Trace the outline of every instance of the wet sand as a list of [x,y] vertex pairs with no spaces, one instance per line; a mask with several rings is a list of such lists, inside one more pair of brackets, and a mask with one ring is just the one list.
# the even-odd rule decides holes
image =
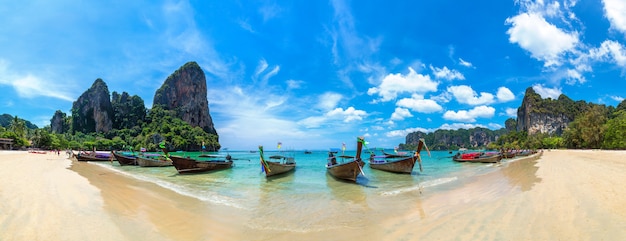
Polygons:
[[72,161],[61,155],[6,151],[0,152],[0,240],[622,240],[626,239],[626,190],[623,185],[626,181],[626,152],[560,150],[546,152],[538,159],[522,160],[494,167],[494,171],[474,177],[446,190],[434,192],[425,187],[422,194],[413,192],[397,196],[391,206],[379,205],[377,200],[361,203],[362,210],[370,210],[372,217],[362,225],[347,225],[351,228],[303,232],[297,231],[259,230],[244,224],[251,222],[250,212],[224,206],[210,205],[200,200],[177,193],[152,183],[141,181],[92,164]]

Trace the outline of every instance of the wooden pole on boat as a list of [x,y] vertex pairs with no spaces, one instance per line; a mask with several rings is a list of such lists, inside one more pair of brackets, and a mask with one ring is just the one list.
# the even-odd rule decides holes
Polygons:
[[425,147],[428,153],[429,157],[431,156],[428,148],[425,143],[424,139],[419,139],[418,145],[417,148],[415,155],[416,159],[417,158],[420,170],[420,172],[423,172],[422,162],[421,158],[420,153],[423,147]]
[[271,172],[267,163],[265,159],[264,160],[263,146],[259,146],[260,160],[262,168],[263,168],[262,171],[266,173],[266,174],[270,172]]
[[357,140],[357,146],[356,159],[356,163],[360,170],[361,174],[365,177],[365,175],[361,167],[360,162],[362,161],[361,159],[361,155],[362,147],[365,143],[363,142],[365,142],[363,137],[358,137]]

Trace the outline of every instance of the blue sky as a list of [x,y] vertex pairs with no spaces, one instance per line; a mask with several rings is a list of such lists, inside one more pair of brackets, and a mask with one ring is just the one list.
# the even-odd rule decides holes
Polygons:
[[391,147],[404,142],[406,134],[415,131],[480,127],[500,129],[507,118],[514,117],[527,87],[532,87],[545,98],[565,94],[574,99],[615,106],[626,97],[626,2],[621,0],[509,1],[373,1],[105,1],[1,1],[0,13],[0,111],[29,120],[40,126],[49,125],[54,112],[59,109],[69,114],[73,102],[99,77],[108,84],[109,90],[139,95],[150,109],[156,91],[168,76],[188,61],[195,61],[204,69],[207,79],[209,108],[223,148],[247,150],[262,145],[274,147],[280,141],[285,149],[325,149],[346,143],[349,149],[355,147],[356,136],[364,136],[372,146]]

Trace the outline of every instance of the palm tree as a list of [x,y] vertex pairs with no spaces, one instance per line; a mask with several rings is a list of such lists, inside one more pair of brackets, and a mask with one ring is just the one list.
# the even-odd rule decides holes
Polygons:
[[22,138],[25,137],[25,123],[24,121],[19,119],[18,116],[15,116],[12,121],[10,127],[12,132],[14,132],[17,136]]

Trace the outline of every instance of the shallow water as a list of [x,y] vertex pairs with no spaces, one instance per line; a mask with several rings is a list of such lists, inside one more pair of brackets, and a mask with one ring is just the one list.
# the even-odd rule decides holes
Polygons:
[[[307,232],[349,227],[365,227],[379,218],[403,212],[402,207],[419,208],[420,200],[427,195],[451,189],[461,184],[469,178],[495,169],[493,164],[469,163],[459,163],[452,161],[451,154],[446,151],[432,151],[430,157],[422,152],[423,172],[419,172],[417,163],[412,174],[396,174],[372,169],[366,164],[363,169],[363,175],[358,176],[357,183],[350,183],[337,180],[327,174],[325,166],[327,158],[327,151],[314,151],[310,154],[306,154],[302,151],[293,153],[297,162],[296,171],[287,174],[267,179],[261,171],[258,153],[229,151],[216,154],[224,155],[229,154],[236,160],[233,168],[216,172],[186,175],[178,175],[174,167],[151,167],[121,166],[116,162],[96,162],[95,164],[141,180],[151,182],[184,195],[194,197],[204,201],[209,205],[222,205],[237,208],[249,218],[245,225],[254,229],[276,231]],[[196,156],[201,153],[172,153],[172,155]],[[265,151],[266,158],[278,152]],[[345,155],[354,155],[354,151],[347,151]]]

